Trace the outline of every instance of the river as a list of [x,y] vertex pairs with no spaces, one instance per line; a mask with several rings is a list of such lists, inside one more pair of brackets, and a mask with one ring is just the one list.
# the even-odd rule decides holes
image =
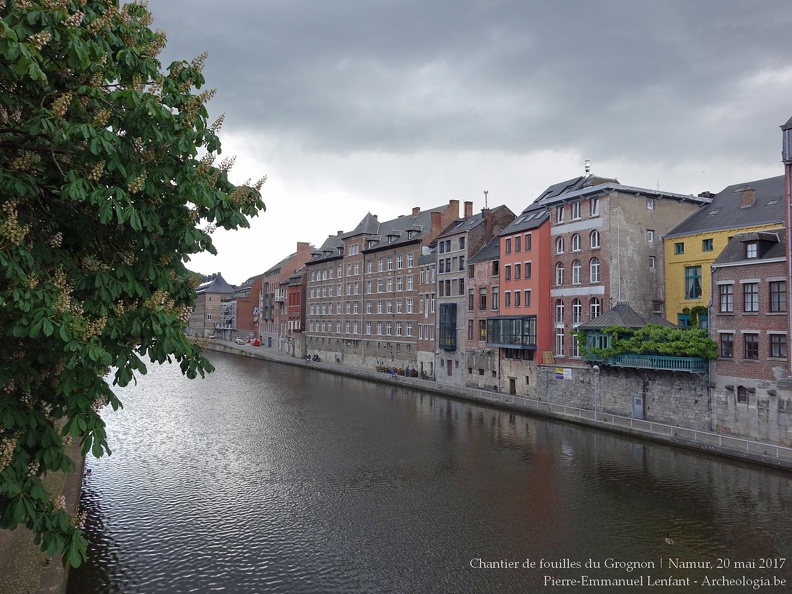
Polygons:
[[787,473],[572,425],[467,403],[408,389],[328,374],[320,371],[218,353],[208,353],[217,370],[201,381],[182,378],[177,365],[150,366],[149,374],[118,392],[125,408],[104,411],[112,456],[87,460],[81,505],[88,513],[89,561],[70,574],[68,594],[212,592],[247,593],[320,593],[615,592],[658,592],[689,592],[708,585],[707,592],[790,591],[792,579],[792,476]]

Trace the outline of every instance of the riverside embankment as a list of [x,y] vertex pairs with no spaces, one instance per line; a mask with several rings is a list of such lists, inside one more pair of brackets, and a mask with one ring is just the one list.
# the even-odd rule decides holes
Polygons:
[[710,432],[692,430],[672,425],[593,411],[589,409],[560,405],[507,394],[456,386],[442,385],[430,380],[386,374],[372,370],[356,368],[329,362],[306,361],[264,346],[257,347],[216,340],[211,340],[206,349],[304,367],[313,367],[331,373],[370,380],[387,384],[399,383],[420,390],[537,416],[542,416],[653,441],[713,454],[780,469],[792,470],[792,449],[758,441],[748,440]]
[[[22,525],[13,530],[0,530],[0,594],[60,594],[66,590],[67,574],[59,555],[51,559],[33,542],[34,535]],[[43,482],[54,498],[63,495],[68,509],[71,513],[76,513],[79,504],[84,464],[84,459],[81,455],[79,443],[74,442],[68,447],[68,452],[75,464],[75,469],[68,474],[60,473],[45,475]]]

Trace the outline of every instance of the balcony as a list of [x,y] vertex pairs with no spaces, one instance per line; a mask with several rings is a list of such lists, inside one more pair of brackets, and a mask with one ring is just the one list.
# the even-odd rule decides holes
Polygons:
[[589,355],[584,356],[584,361],[591,363],[598,363],[610,366],[672,371],[679,371],[699,374],[708,372],[708,359],[696,357],[680,357],[660,355],[651,355],[631,354],[627,353],[606,358]]

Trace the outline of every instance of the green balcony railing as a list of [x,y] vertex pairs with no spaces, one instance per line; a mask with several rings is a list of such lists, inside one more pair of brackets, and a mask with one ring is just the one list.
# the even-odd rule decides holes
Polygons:
[[695,373],[706,373],[708,369],[708,360],[700,357],[682,357],[659,355],[623,354],[605,358],[590,355],[583,358],[588,362],[598,362],[612,366],[688,372]]

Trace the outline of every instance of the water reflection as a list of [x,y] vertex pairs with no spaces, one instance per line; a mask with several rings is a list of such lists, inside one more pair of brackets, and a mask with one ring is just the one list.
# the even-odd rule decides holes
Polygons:
[[[792,556],[788,521],[792,496],[789,475],[653,444],[636,443],[611,434],[315,371],[212,353],[217,371],[204,380],[186,381],[175,366],[158,368],[121,394],[125,409],[106,415],[113,456],[89,461],[82,502],[89,511],[90,562],[70,578],[69,593],[104,592],[530,592],[542,589],[547,576],[572,579],[683,575],[699,581],[705,576],[777,576],[792,582],[792,561],[776,571],[639,570],[584,568],[585,562],[613,559],[656,563],[672,556],[695,561]],[[473,569],[471,559],[519,562],[514,569]],[[521,567],[524,561],[552,560],[558,567],[546,569]],[[677,543],[671,548],[663,542],[667,530]],[[648,587],[629,587],[629,592],[657,591]],[[732,587],[709,591],[738,592]]]

